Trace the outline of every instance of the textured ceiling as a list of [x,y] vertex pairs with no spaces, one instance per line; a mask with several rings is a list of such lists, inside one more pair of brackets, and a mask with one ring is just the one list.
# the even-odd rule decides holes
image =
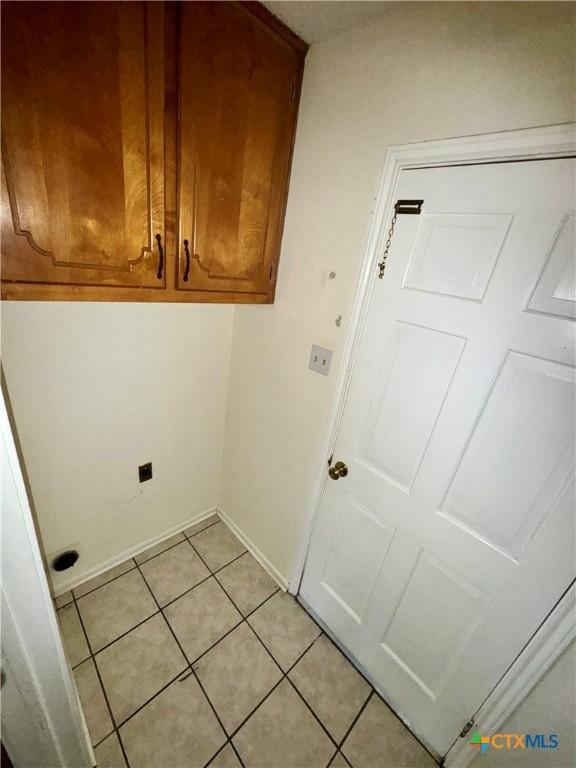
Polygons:
[[313,44],[322,40],[332,37],[349,28],[367,21],[385,12],[386,0],[279,0],[264,0],[263,4],[275,15],[309,44]]

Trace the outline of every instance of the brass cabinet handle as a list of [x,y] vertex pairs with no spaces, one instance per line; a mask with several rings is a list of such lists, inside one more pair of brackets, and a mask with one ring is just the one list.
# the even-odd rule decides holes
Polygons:
[[334,466],[329,467],[328,473],[331,479],[336,480],[342,477],[346,477],[348,474],[348,469],[345,463],[341,461],[337,461]]
[[183,281],[187,282],[189,278],[190,264],[190,259],[189,242],[186,238],[183,242],[186,259],[185,269],[183,277]]
[[163,249],[161,236],[160,234],[156,234],[155,238],[157,242],[159,255],[158,268],[156,275],[157,279],[162,279],[164,266],[164,253]]

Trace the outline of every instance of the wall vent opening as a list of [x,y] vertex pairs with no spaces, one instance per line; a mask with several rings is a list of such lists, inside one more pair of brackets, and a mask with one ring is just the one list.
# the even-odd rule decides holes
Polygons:
[[61,553],[52,560],[52,567],[54,571],[63,571],[73,567],[79,558],[79,553],[75,550],[68,550]]

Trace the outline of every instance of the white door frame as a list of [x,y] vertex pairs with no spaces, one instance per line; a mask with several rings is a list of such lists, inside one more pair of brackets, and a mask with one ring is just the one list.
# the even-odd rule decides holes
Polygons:
[[[315,522],[326,485],[327,475],[327,461],[334,451],[352,377],[358,348],[374,283],[374,277],[392,217],[396,186],[402,169],[556,158],[576,155],[576,122],[564,124],[395,146],[388,148],[379,185],[353,305],[323,445],[322,458],[297,562],[290,583],[289,591],[296,595],[300,588]],[[574,619],[575,593],[573,588],[560,602],[477,713],[475,729],[489,733],[491,728],[501,724],[576,635]],[[474,757],[475,751],[457,742],[446,756],[446,765],[455,768],[464,768]],[[536,658],[539,664],[531,663]]]
[[0,396],[0,446],[2,462],[2,540],[1,598],[2,606],[2,739],[12,763],[30,768],[92,768],[95,760],[74,680],[65,655],[38,541],[27,492],[3,392]]

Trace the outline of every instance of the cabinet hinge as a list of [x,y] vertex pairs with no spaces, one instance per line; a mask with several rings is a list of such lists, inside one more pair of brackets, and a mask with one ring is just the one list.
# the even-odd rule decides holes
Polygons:
[[291,89],[290,102],[290,103],[294,103],[296,92],[296,80],[293,80]]
[[272,281],[274,275],[275,263],[271,264],[269,272],[269,281]]
[[328,467],[331,467],[334,454],[332,453],[329,458],[328,461]]
[[474,726],[475,722],[474,718],[471,718],[465,725],[459,735],[460,739],[464,737],[469,733],[473,726]]

